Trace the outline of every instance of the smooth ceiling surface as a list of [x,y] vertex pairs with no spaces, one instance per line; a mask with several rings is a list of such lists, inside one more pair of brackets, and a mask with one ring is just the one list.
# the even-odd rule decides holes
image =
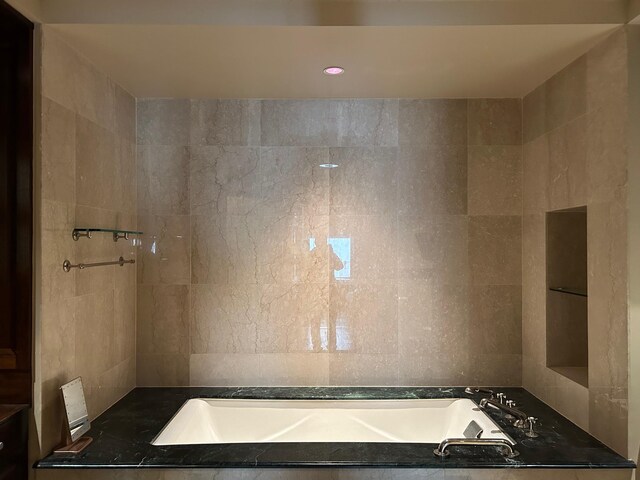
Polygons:
[[[398,97],[431,98],[521,97],[583,53],[618,26],[611,25],[459,26],[435,27],[255,27],[128,25],[54,25],[54,29],[111,77],[137,97],[244,98]],[[322,74],[322,67],[335,64],[341,65],[347,70],[341,77],[328,77]]]

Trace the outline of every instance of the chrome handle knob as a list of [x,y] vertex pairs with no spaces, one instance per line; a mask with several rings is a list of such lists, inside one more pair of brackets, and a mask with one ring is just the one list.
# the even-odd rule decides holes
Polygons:
[[516,406],[516,402],[512,400],[507,400],[506,403],[507,406],[511,408],[515,408]]
[[529,428],[527,432],[524,434],[528,437],[533,438],[537,438],[539,435],[535,432],[534,427],[537,423],[538,422],[538,418],[534,417],[529,417],[528,416],[527,421]]
[[497,393],[496,396],[501,404],[503,404],[505,399],[506,399],[506,395],[504,393],[500,392],[501,393]]

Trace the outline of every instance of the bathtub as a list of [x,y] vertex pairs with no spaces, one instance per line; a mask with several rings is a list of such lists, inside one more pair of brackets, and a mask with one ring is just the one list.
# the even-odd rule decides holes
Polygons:
[[469,435],[468,426],[473,420],[482,431],[478,438],[489,439],[502,439],[514,444],[513,440],[505,433],[470,399],[409,399],[387,400],[273,400],[217,399],[200,398],[187,400],[151,443],[157,446],[171,445],[303,442],[439,443],[446,438],[463,438]]

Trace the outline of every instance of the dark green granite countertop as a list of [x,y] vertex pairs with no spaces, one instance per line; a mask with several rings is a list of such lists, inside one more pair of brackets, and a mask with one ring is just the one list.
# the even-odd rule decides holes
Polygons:
[[488,413],[497,424],[517,442],[518,457],[509,460],[490,447],[457,447],[448,458],[438,458],[432,453],[437,444],[367,443],[278,443],[154,446],[150,443],[186,400],[193,398],[349,399],[389,399],[468,398],[479,401],[483,395],[466,395],[463,388],[421,387],[178,387],[174,388],[136,388],[95,420],[89,433],[95,441],[81,454],[77,456],[52,454],[36,463],[35,468],[157,468],[302,467],[493,468],[635,468],[635,463],[620,456],[521,388],[493,388],[507,394],[527,414],[539,418],[538,438],[526,438],[523,430],[513,427],[500,412],[489,409]]

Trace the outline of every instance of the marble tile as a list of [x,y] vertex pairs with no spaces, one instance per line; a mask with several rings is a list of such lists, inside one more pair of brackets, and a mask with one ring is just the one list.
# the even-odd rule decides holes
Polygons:
[[76,135],[75,114],[71,111],[46,97],[42,97],[41,110],[42,108],[40,149],[41,153],[41,197],[45,199],[71,203],[75,202],[76,184],[75,164],[76,146]]
[[[400,361],[402,366],[405,362],[412,363],[411,358],[415,358],[431,356],[451,360],[453,365],[458,357],[462,358],[461,352],[468,352],[470,347],[469,326],[470,305],[469,287],[463,285],[457,286],[443,285],[426,281],[408,281],[399,283],[398,292],[398,351],[406,358]],[[443,381],[450,372],[445,368],[438,377]]]
[[110,368],[115,362],[114,331],[114,294],[112,289],[104,292],[87,294],[77,298],[75,350],[77,376],[83,377],[83,382],[90,388],[96,385],[100,375]]
[[548,131],[546,121],[546,84],[542,84],[525,96],[522,101],[522,105],[523,113],[522,117],[523,127],[523,143],[529,142],[534,140]]
[[468,104],[468,145],[522,145],[522,101],[518,99],[469,99]]
[[[123,286],[116,281],[114,292],[114,339],[115,357],[117,362],[122,362],[128,359],[135,360],[136,352],[136,331],[137,327],[136,318],[137,300],[135,282],[135,272],[132,268],[129,275],[132,279],[133,286],[129,287]],[[130,369],[135,373],[135,366]]]
[[[62,384],[73,379],[76,369],[76,356],[68,353],[75,352],[76,338],[76,330],[77,298],[71,298],[61,298],[51,302],[41,308],[41,317],[40,338],[44,340],[41,345],[41,368],[40,372],[43,383],[42,392],[44,405],[59,399],[59,392],[58,387]],[[45,388],[50,386],[54,388]]]
[[257,328],[260,318],[260,292],[257,285],[191,285],[190,331],[191,353],[199,354],[204,353],[257,353]]
[[258,283],[258,249],[260,245],[257,235],[259,218],[252,216],[234,216],[196,215],[191,217],[191,282],[195,284],[241,284]]
[[588,301],[589,361],[589,388],[600,387],[626,388],[627,383],[628,353],[627,330],[627,288],[627,223],[626,202],[619,201],[603,204],[589,204],[587,215],[588,269],[588,289],[591,294]]
[[263,283],[308,283],[327,282],[333,269],[344,269],[344,264],[348,259],[341,259],[335,248],[330,248],[332,240],[328,234],[330,228],[328,216],[294,217],[279,217],[268,214],[256,220],[257,234],[253,237],[260,240],[257,249],[258,280]]
[[226,100],[191,100],[190,135],[190,145],[237,145],[244,146],[260,144],[261,118],[261,100],[254,100],[224,99]]
[[628,105],[624,102],[617,101],[609,103],[601,108],[589,112],[586,121],[586,164],[587,176],[586,185],[589,202],[607,202],[622,198],[626,193],[628,182],[628,159],[629,155],[628,138]]
[[42,30],[43,37],[42,44],[42,94],[52,100],[108,130],[113,131],[115,116],[115,90],[113,82],[105,75],[101,73],[90,63],[80,55],[55,32],[50,27],[44,26]]
[[445,99],[423,100],[408,99],[400,100],[398,116],[398,143],[402,146],[406,145],[419,146],[439,144],[452,145],[465,145],[467,141],[467,100]]
[[545,123],[549,132],[573,120],[587,112],[587,64],[586,57],[582,56],[573,62],[548,80],[545,84],[546,93],[545,94],[546,103],[545,110]]
[[483,354],[505,354],[518,355],[522,353],[522,294],[520,285],[475,285],[470,288],[470,302],[471,314],[469,320],[470,333],[473,339],[470,346],[474,353]]
[[335,353],[330,355],[329,364],[329,380],[331,385],[354,385],[373,386],[394,385],[398,385],[398,371],[399,367],[397,354],[348,353]]
[[546,212],[548,208],[549,172],[549,135],[542,135],[523,146],[523,189],[522,193],[523,201],[523,213],[528,214],[538,214]]
[[400,147],[398,154],[398,212],[402,215],[447,214],[454,215],[467,213],[467,148],[463,145],[429,145],[425,147]]
[[468,243],[468,217],[463,215],[434,215],[432,216],[400,216],[398,220],[398,244],[402,246],[398,251],[398,279],[421,279],[444,284],[466,284],[469,280]]
[[138,284],[179,284],[184,285],[190,282],[190,231],[189,224],[191,219],[187,216],[140,216],[138,225],[141,231],[146,232],[139,240],[139,251],[137,268]]
[[110,131],[76,114],[76,202],[81,205],[102,208],[114,208],[116,203],[115,190],[115,173],[113,167],[113,163],[116,156],[116,138]]
[[124,141],[134,144],[136,143],[136,98],[120,86],[114,83],[115,106],[114,121],[114,133]]
[[447,354],[440,356],[434,356],[430,354],[421,355],[407,354],[402,351],[399,355],[399,384],[410,386],[436,386],[467,385],[474,384],[474,371],[468,353],[464,351],[458,351],[457,355]]
[[546,343],[540,340],[546,337],[546,259],[545,240],[546,236],[545,217],[541,214],[523,216],[522,262],[523,266],[522,287],[522,344],[523,354],[529,356],[539,364],[546,363]]
[[76,258],[76,244],[71,238],[71,232],[75,223],[75,210],[72,205],[63,203],[48,201],[43,201],[41,217],[43,230],[40,235],[41,267],[41,303],[46,306],[48,303],[76,296],[76,269],[65,273],[62,268],[62,263],[66,258],[73,262]]
[[42,64],[41,68],[42,74],[42,95],[75,112],[77,102],[75,96],[76,91],[75,84],[75,77],[68,72],[75,72],[80,61],[78,54],[72,49],[48,26],[43,26],[41,30],[42,35],[42,39],[41,43],[42,47]]
[[114,198],[111,207],[118,211],[133,214],[137,211],[136,201],[137,199],[137,183],[136,145],[127,140],[116,138],[116,152],[114,164]]
[[261,118],[263,146],[393,146],[397,145],[397,100],[334,100],[306,99],[304,100],[263,100]]
[[349,99],[340,101],[341,121],[339,127],[339,138],[340,146],[398,146],[398,99]]
[[256,208],[260,201],[262,175],[260,169],[260,154],[258,148],[216,146],[191,147],[190,182],[190,206],[192,215],[245,215],[250,213]]
[[522,270],[521,257],[521,218],[516,216],[478,216],[469,218],[469,257],[471,276],[471,283],[475,285],[521,285]]
[[137,145],[159,145],[186,146],[190,144],[190,101],[182,99],[137,99]]
[[518,387],[522,385],[522,354],[505,354],[496,352],[494,353],[486,353],[474,355],[470,364],[468,377],[472,384],[491,385],[510,387]]
[[329,347],[329,318],[330,314],[329,305],[330,294],[328,284],[283,284],[282,283],[261,286],[259,292],[259,314],[257,318],[257,342],[255,346],[258,353],[294,353],[327,351]]
[[137,285],[137,354],[188,354],[190,349],[190,316],[189,287],[184,285]]
[[290,386],[327,385],[329,377],[329,358],[328,354],[306,353],[277,353],[273,354],[206,354],[190,355],[191,385],[210,385],[221,386],[238,385],[242,386],[251,385]]
[[468,206],[467,210],[470,215],[522,215],[522,146],[476,146],[469,147],[468,168]]
[[169,354],[165,353],[157,354],[144,354],[138,353],[136,359],[137,374],[136,379],[137,386],[143,387],[148,386],[185,386],[190,384],[189,356],[184,354]]
[[330,295],[329,320],[327,336],[328,350],[340,352],[349,352],[367,354],[394,354],[398,352],[398,294],[396,285],[377,285],[337,282],[331,285]]
[[138,211],[143,214],[168,215],[186,215],[190,214],[189,195],[189,186],[190,178],[189,167],[190,157],[188,147],[180,146],[150,145],[138,145],[137,152],[138,198]]
[[330,170],[319,166],[331,162],[328,148],[280,147],[266,147],[260,149],[260,166],[259,171],[260,201],[262,210],[271,214],[286,215],[328,215],[330,203],[330,185],[329,180]]
[[339,166],[330,170],[330,210],[332,214],[341,215],[358,215],[391,214],[397,212],[397,195],[396,170],[397,148],[331,148],[329,162]]
[[606,106],[611,103],[615,103],[627,101],[628,91],[628,58],[627,33],[624,28],[620,28],[589,51],[586,55],[586,64],[587,74],[586,79],[587,105],[590,112]]
[[259,371],[261,380],[259,384],[265,385],[286,386],[318,386],[329,385],[330,371],[330,360],[329,355],[321,353],[275,353],[259,355],[260,359],[260,367]]
[[586,152],[587,116],[581,116],[549,133],[549,167],[548,172],[549,178],[548,182],[549,188],[548,192],[549,208],[553,210],[568,208],[585,205],[587,201],[587,171]]
[[589,387],[589,429],[590,433],[622,455],[628,457],[628,393],[626,388]]
[[334,270],[334,280],[376,283],[389,283],[397,278],[398,256],[397,229],[397,221],[395,216],[377,215],[364,215],[360,216],[331,216],[329,228],[329,239],[333,246],[332,250],[340,259],[342,266],[337,261],[329,267]]

